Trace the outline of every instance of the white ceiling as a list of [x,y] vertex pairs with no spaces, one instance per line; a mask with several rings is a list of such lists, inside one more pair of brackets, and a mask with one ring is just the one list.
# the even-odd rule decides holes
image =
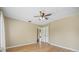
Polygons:
[[[64,17],[72,15],[79,14],[79,8],[77,7],[3,7],[2,9],[5,16],[10,17],[15,19],[22,20],[28,22],[29,20],[33,21],[31,23],[37,24],[40,25],[44,25],[49,23],[50,22]],[[40,20],[39,22],[39,18],[35,18],[34,16],[38,15],[40,10],[42,10],[46,12],[47,13],[52,13],[51,17],[50,15],[49,18],[47,21],[45,20],[41,22]]]

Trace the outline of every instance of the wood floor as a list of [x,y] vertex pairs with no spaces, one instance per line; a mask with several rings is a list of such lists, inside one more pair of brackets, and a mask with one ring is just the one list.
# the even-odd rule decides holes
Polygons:
[[19,47],[11,48],[7,49],[7,52],[71,52],[73,51],[65,49],[55,46],[51,45],[47,43],[43,43],[39,44],[35,43],[36,44],[32,44]]

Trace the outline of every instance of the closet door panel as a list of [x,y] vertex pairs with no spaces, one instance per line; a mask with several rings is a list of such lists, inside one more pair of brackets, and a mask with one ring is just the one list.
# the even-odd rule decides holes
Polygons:
[[3,14],[0,10],[0,51],[4,51],[2,52],[6,51],[5,42],[5,30],[4,21]]

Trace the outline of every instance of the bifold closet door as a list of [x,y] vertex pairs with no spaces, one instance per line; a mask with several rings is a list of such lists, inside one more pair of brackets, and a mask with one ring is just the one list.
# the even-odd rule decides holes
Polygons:
[[5,41],[5,35],[4,22],[3,14],[0,10],[0,51],[4,52],[5,50],[6,52]]
[[1,12],[0,14],[0,52],[1,50]]

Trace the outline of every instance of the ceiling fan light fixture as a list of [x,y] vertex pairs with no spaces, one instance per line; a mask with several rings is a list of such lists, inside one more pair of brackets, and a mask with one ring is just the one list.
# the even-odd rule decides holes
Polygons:
[[38,19],[42,20],[45,20],[45,17],[41,17]]
[[41,21],[44,20],[48,20],[48,17],[52,15],[53,14],[49,13],[48,14],[42,11],[39,11],[39,15],[38,15],[34,17],[39,17],[40,22]]

